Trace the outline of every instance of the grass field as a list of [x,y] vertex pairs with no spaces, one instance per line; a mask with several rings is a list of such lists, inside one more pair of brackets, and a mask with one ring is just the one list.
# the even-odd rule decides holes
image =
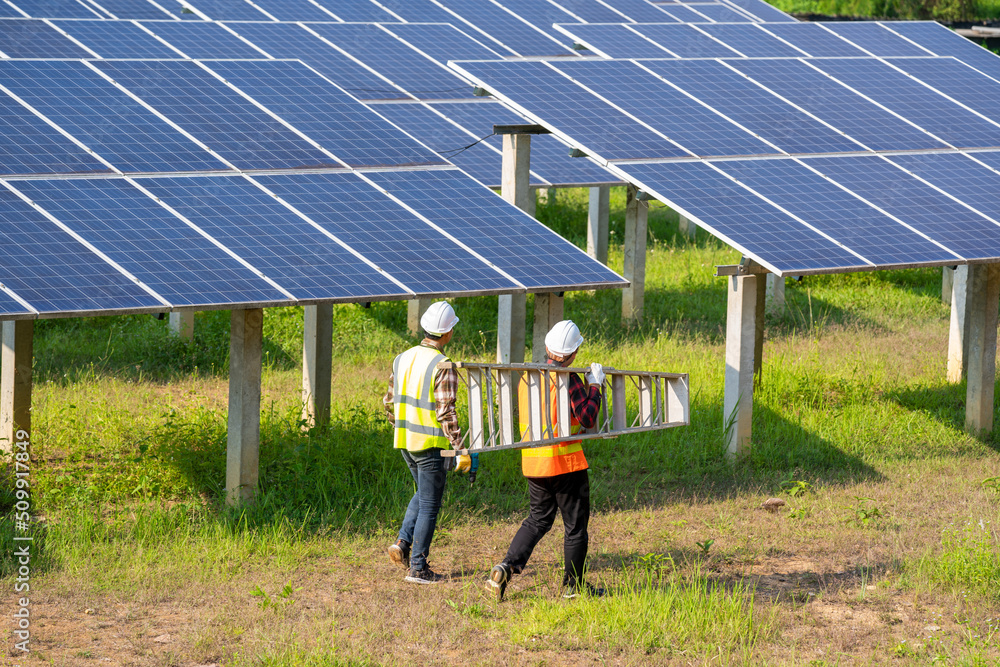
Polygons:
[[767,0],[780,10],[794,14],[816,14],[826,16],[865,18],[935,20],[953,22],[995,20],[1000,19],[1000,2],[996,0]]
[[[610,590],[606,599],[560,599],[561,523],[545,539],[500,606],[489,600],[481,583],[503,554],[528,506],[517,452],[486,453],[475,487],[459,476],[450,479],[430,562],[451,580],[434,588],[409,586],[385,556],[413,488],[379,406],[391,358],[414,342],[406,335],[404,303],[335,307],[334,421],[328,429],[302,433],[299,420],[301,310],[266,311],[260,502],[233,511],[222,506],[226,432],[228,312],[199,313],[193,346],[169,337],[164,322],[145,316],[37,322],[32,479],[38,517],[31,584],[32,654],[5,652],[0,663],[27,665],[547,665],[998,665],[1000,660],[1000,437],[974,438],[963,431],[965,386],[945,383],[948,309],[941,304],[939,269],[816,277],[788,283],[788,309],[767,322],[763,378],[755,406],[753,447],[737,461],[726,461],[722,440],[725,286],[712,267],[739,257],[703,234],[695,244],[677,235],[675,218],[661,207],[651,212],[645,322],[622,327],[619,292],[567,294],[565,309],[587,337],[580,361],[691,374],[692,424],[688,427],[588,444],[593,500],[590,578]],[[461,323],[449,352],[454,359],[490,360],[495,346],[496,297],[455,300]],[[555,201],[539,204],[539,218],[578,244],[584,244],[585,191],[560,191]],[[613,192],[612,267],[622,268],[623,191]],[[6,548],[0,566],[3,608],[14,610],[16,561]],[[12,545],[14,495],[3,495],[2,538]],[[789,503],[775,515],[758,509],[772,495]],[[14,642],[10,622],[3,625],[8,649]]]

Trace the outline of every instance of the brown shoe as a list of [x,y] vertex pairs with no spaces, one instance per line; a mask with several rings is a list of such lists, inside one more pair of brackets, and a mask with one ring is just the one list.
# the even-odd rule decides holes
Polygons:
[[402,568],[409,570],[410,566],[410,545],[400,539],[388,547],[387,552],[390,559],[393,563]]

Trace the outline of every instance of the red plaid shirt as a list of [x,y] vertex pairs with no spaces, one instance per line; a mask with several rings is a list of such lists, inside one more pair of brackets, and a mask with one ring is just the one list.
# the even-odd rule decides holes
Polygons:
[[[601,403],[601,395],[599,385],[586,385],[576,373],[569,373],[569,395],[572,412],[582,427],[588,429],[593,428],[597,421]],[[551,365],[559,365],[550,358],[547,363]]]

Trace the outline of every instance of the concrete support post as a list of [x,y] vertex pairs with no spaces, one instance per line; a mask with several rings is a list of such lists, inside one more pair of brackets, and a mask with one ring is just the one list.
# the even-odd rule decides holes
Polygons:
[[[17,320],[2,322],[2,357],[0,357],[0,451],[8,455],[12,453],[14,443],[18,441],[30,441],[31,425],[31,405],[34,320]],[[17,437],[19,430],[27,434]]]
[[259,458],[263,313],[261,309],[232,310],[229,376],[229,400],[227,465],[226,478],[227,504],[234,505],[242,501],[253,502],[257,491]]
[[995,264],[968,265],[968,274],[966,294],[966,331],[968,344],[966,428],[974,432],[989,432],[993,430],[994,394],[996,366],[998,313],[1000,309],[1000,265]]
[[686,235],[690,240],[695,240],[697,236],[697,225],[692,221],[679,213],[679,231],[682,235]]
[[[530,156],[531,134],[504,134],[503,141],[501,195],[506,200],[530,215],[534,215],[535,194],[530,188]],[[526,294],[500,295],[498,308],[497,363],[523,363],[524,359],[526,339]]]
[[610,185],[589,188],[589,204],[587,250],[589,256],[604,264],[608,262],[610,204]]
[[952,289],[956,267],[942,267],[942,304],[951,305]]
[[410,335],[415,336],[420,335],[422,331],[420,323],[420,318],[431,304],[433,299],[427,298],[416,298],[407,302],[407,324]]
[[761,385],[761,378],[765,324],[765,312],[767,292],[766,288],[767,282],[766,278],[770,278],[771,274],[758,275],[755,287],[754,334],[754,362],[753,366],[754,382],[754,387],[758,389]]
[[193,341],[194,329],[194,311],[174,311],[169,313],[169,328],[172,333],[189,342]]
[[328,425],[330,419],[332,367],[332,303],[304,307],[302,398],[303,403],[302,418],[305,423],[305,428]]
[[766,304],[767,312],[773,314],[779,314],[784,311],[785,303],[785,279],[770,273],[766,275]]
[[534,296],[534,320],[532,354],[532,363],[544,363],[547,357],[544,340],[547,333],[555,324],[563,319],[564,307],[564,301],[563,297],[553,293],[539,293]]
[[641,320],[643,314],[648,203],[637,198],[638,191],[631,183],[627,189],[625,236],[624,243],[624,277],[631,282],[631,286],[623,290],[622,313],[623,323]]
[[760,275],[727,276],[728,298],[726,341],[726,361],[724,399],[724,427],[728,453],[735,456],[750,445],[752,419],[755,352],[757,345],[757,315],[759,284],[763,279]]
[[954,270],[952,288],[947,371],[947,381],[951,383],[959,383],[965,377],[968,358],[967,315],[967,302],[966,295],[969,269],[969,265],[960,265]]

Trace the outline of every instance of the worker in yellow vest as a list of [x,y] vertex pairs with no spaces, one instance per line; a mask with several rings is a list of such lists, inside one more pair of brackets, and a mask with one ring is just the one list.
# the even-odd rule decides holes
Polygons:
[[[492,569],[486,584],[488,590],[501,602],[512,575],[522,572],[535,546],[552,527],[558,509],[561,513],[565,527],[564,542],[565,570],[563,580],[563,597],[572,598],[583,592],[597,596],[604,592],[583,582],[585,561],[588,549],[588,527],[590,511],[588,465],[579,439],[548,446],[522,449],[522,471],[528,482],[530,512],[516,534],[503,561]],[[601,364],[594,363],[585,375],[586,383],[574,372],[569,379],[571,434],[579,433],[582,428],[591,428],[596,424],[601,401],[600,388],[605,378]],[[548,365],[571,366],[584,339],[573,321],[565,320],[556,324],[545,337]],[[557,395],[553,390],[548,409],[557,438],[566,434],[558,433]],[[527,410],[521,409],[521,430],[525,440],[540,439],[531,433],[526,422]],[[519,404],[528,405],[527,386],[523,379],[519,386]]]
[[387,392],[383,400],[388,418],[394,425],[394,447],[399,449],[416,485],[416,490],[407,507],[397,541],[387,548],[390,561],[408,570],[404,581],[417,584],[432,584],[440,582],[444,577],[432,571],[427,562],[445,485],[446,471],[457,463],[467,469],[471,462],[469,457],[441,457],[442,449],[460,447],[461,435],[455,404],[458,385],[457,371],[450,369],[437,369],[438,363],[448,360],[442,349],[451,341],[454,326],[460,321],[451,305],[442,301],[431,304],[419,321],[426,335],[420,344],[403,352],[395,358]]

